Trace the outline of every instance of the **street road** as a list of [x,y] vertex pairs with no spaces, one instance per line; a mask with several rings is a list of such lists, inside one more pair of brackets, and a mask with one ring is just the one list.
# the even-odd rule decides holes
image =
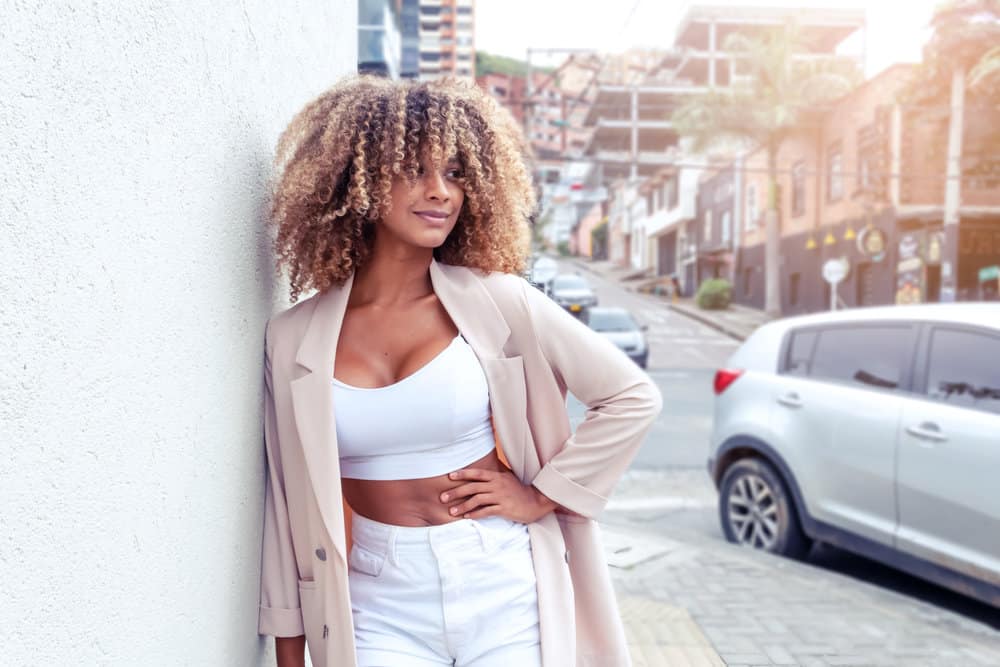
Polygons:
[[[821,544],[801,563],[730,545],[723,539],[717,517],[716,494],[705,469],[712,419],[714,370],[724,365],[739,343],[710,328],[670,311],[662,299],[631,292],[574,262],[562,261],[560,271],[581,274],[593,285],[602,306],[626,306],[641,324],[647,324],[651,353],[648,372],[663,393],[665,408],[625,477],[615,492],[601,521],[607,533],[631,536],[638,552],[658,545],[663,555],[621,570],[613,568],[620,593],[646,596],[687,610],[727,665],[900,665],[1000,665],[1000,612],[884,566]],[[571,397],[568,405],[574,425],[583,420],[584,407]]]

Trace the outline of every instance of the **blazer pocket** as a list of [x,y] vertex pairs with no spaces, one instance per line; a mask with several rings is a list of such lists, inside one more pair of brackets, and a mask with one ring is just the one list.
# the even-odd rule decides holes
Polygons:
[[316,580],[298,580],[301,611],[306,639],[310,657],[314,664],[322,664],[321,660],[325,653],[323,644],[325,640],[324,631],[324,620],[321,599],[321,592],[318,588]]

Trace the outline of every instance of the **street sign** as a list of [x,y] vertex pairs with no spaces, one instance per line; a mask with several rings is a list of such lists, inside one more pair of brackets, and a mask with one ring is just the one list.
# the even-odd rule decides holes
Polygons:
[[848,270],[848,261],[844,258],[838,259],[830,259],[823,264],[822,271],[822,275],[825,281],[829,283],[834,284],[841,282],[847,276]]
[[848,275],[849,265],[847,258],[842,257],[840,258],[827,260],[822,267],[822,275],[825,281],[830,284],[831,294],[831,310],[836,310],[838,297],[837,292],[837,285]]
[[532,267],[532,282],[540,284],[545,284],[549,282],[554,278],[558,271],[558,266],[555,260],[548,257],[540,257],[534,263]]
[[981,268],[978,272],[979,283],[1000,279],[1000,265],[995,265]]

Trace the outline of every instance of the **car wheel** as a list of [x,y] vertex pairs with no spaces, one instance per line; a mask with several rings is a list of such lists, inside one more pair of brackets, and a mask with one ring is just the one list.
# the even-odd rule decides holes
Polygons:
[[803,557],[811,546],[809,539],[802,531],[794,505],[780,476],[771,465],[761,459],[747,458],[736,462],[727,469],[722,479],[719,502],[720,519],[726,539],[731,542],[794,558]]

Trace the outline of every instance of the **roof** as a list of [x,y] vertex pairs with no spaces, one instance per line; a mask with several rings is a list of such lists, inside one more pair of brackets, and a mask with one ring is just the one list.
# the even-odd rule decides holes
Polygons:
[[837,323],[854,323],[896,321],[915,321],[943,323],[969,324],[994,329],[1000,331],[1000,302],[960,302],[911,305],[897,305],[855,308],[784,318],[763,326],[772,329],[785,329],[796,327]]
[[706,36],[707,25],[712,22],[731,28],[737,27],[748,29],[761,26],[778,25],[793,21],[799,28],[800,38],[809,48],[820,51],[831,51],[847,37],[866,24],[865,8],[821,8],[717,5],[696,5],[691,7],[679,23],[675,38],[675,46],[697,46]]

